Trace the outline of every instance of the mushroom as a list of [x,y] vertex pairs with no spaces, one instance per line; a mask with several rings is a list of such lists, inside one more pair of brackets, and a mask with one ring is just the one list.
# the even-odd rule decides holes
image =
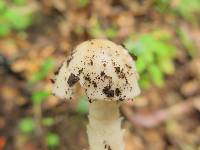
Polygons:
[[89,142],[90,150],[101,150],[105,149],[112,150],[124,150],[123,134],[123,130],[121,128],[121,119],[119,111],[119,107],[123,101],[127,100],[132,99],[140,93],[140,89],[138,85],[138,79],[139,77],[135,66],[135,62],[133,58],[123,46],[119,45],[107,40],[103,39],[94,39],[82,43],[76,47],[72,54],[63,64],[59,70],[56,77],[55,82],[53,89],[53,94],[63,98],[69,99],[76,84],[79,82],[81,86],[84,90],[90,102],[89,109],[89,123],[87,127],[87,131]]

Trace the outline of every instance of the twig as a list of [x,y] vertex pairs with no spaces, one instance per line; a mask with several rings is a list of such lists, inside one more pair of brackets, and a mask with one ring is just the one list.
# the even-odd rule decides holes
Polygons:
[[134,113],[130,107],[131,106],[122,106],[122,112],[127,119],[132,123],[139,126],[147,128],[152,128],[157,126],[163,123],[171,118],[175,118],[177,117],[188,113],[195,109],[199,110],[200,112],[200,96],[195,96],[197,97],[194,97],[174,105],[168,108],[159,110],[151,113],[152,114],[145,115],[137,113]]

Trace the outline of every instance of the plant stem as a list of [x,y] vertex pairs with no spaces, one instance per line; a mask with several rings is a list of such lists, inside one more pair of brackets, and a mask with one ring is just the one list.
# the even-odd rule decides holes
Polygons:
[[45,144],[44,143],[45,139],[44,135],[44,131],[41,121],[42,123],[42,116],[43,118],[42,113],[42,111],[41,104],[34,104],[33,106],[34,120],[35,118],[36,128],[36,135],[38,139],[41,139],[39,140],[38,140],[40,145],[41,145],[43,150],[47,150],[47,148]]
[[119,108],[120,104],[115,101],[114,102],[110,101],[98,100],[96,101],[91,103],[89,107],[89,114],[88,119],[89,117],[89,123],[87,127],[87,131],[89,142],[90,150],[124,150],[123,131],[121,128],[121,122],[122,118],[120,117]]

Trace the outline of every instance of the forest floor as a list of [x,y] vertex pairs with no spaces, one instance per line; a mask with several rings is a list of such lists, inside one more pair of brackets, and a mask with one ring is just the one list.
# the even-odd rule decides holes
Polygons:
[[[121,113],[124,118],[122,127],[126,129],[125,134],[126,150],[200,150],[200,61],[199,57],[192,58],[188,56],[187,51],[179,43],[175,32],[178,26],[188,31],[200,53],[200,29],[194,27],[181,20],[169,15],[163,15],[159,14],[147,4],[135,11],[125,1],[123,6],[119,3],[103,1],[96,1],[89,5],[83,8],[74,4],[72,0],[68,1],[69,5],[64,5],[65,1],[61,0],[57,1],[53,0],[50,1],[42,0],[39,7],[42,8],[39,21],[37,22],[24,33],[18,33],[0,39],[1,66],[0,67],[0,89],[1,93],[0,98],[0,150],[44,150],[48,148],[45,144],[45,136],[49,131],[57,133],[60,138],[60,145],[55,149],[64,150],[77,150],[88,149],[87,134],[86,136],[87,115],[78,113],[75,109],[78,102],[78,96],[75,96],[72,101],[64,101],[51,95],[41,106],[43,110],[38,117],[52,117],[55,121],[51,127],[42,127],[41,131],[38,130],[29,135],[25,135],[20,132],[18,124],[22,118],[29,116],[35,117],[33,105],[31,99],[32,91],[45,90],[50,91],[52,84],[49,80],[54,77],[54,72],[70,53],[77,44],[91,38],[90,29],[97,18],[103,22],[102,26],[106,26],[112,24],[117,24],[120,31],[111,41],[121,44],[130,32],[140,32],[144,33],[156,27],[161,27],[173,33],[174,43],[179,49],[178,55],[175,61],[176,70],[174,74],[166,77],[165,86],[161,88],[154,86],[146,90],[142,90],[141,96],[130,102],[125,103],[121,108]],[[33,84],[28,84],[34,74],[40,70],[44,61],[49,58],[54,58],[54,69],[50,70],[45,78]]]

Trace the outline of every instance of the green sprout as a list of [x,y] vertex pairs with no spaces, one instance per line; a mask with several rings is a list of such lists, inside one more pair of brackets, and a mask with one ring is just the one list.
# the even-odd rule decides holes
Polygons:
[[112,27],[108,28],[105,30],[105,35],[109,38],[111,39],[116,37],[118,32],[116,28]]
[[38,92],[34,92],[32,95],[32,102],[37,105],[38,104],[40,104],[50,96],[50,93],[46,91],[36,91]]
[[196,53],[196,49],[197,49],[188,33],[188,32],[182,29],[180,29],[179,31],[178,29],[178,34],[181,41],[181,42],[187,51],[190,57],[195,57]]
[[35,124],[34,120],[30,117],[25,117],[27,118],[24,118],[20,121],[19,126],[20,131],[25,134],[29,134],[34,131],[35,127],[36,127]]
[[85,7],[89,4],[90,0],[78,0],[78,3],[80,7]]
[[42,119],[42,124],[47,127],[49,127],[53,125],[55,121],[54,120],[52,117],[46,117]]
[[46,144],[47,144],[49,148],[53,148],[57,147],[60,143],[60,140],[58,135],[54,133],[48,133],[47,137],[46,138]]
[[8,2],[4,0],[0,0],[0,35],[1,37],[6,36],[13,31],[21,31],[25,30],[33,24],[33,16],[35,12],[35,7],[31,7],[26,0],[14,0],[9,3]]
[[180,16],[186,20],[192,22],[192,23],[196,23],[197,21],[196,16],[200,14],[200,1],[198,0],[180,0],[175,3],[174,2],[173,0],[157,0],[155,3],[155,5],[156,9],[163,13],[169,13],[174,14],[178,16]]
[[129,49],[130,53],[132,53],[138,56],[138,60],[136,62],[136,66],[138,71],[140,75],[140,84],[143,88],[147,88],[153,83],[161,88],[164,84],[164,79],[165,75],[169,75],[173,74],[175,69],[173,61],[176,55],[176,47],[171,44],[170,41],[170,37],[168,33],[161,30],[159,32],[159,30],[148,34],[139,35],[139,36],[138,40],[136,40],[129,38],[125,43],[126,48]]
[[35,83],[45,78],[48,74],[53,68],[55,63],[53,58],[49,58],[45,60],[44,61],[42,65],[40,70],[32,75],[30,83]]

